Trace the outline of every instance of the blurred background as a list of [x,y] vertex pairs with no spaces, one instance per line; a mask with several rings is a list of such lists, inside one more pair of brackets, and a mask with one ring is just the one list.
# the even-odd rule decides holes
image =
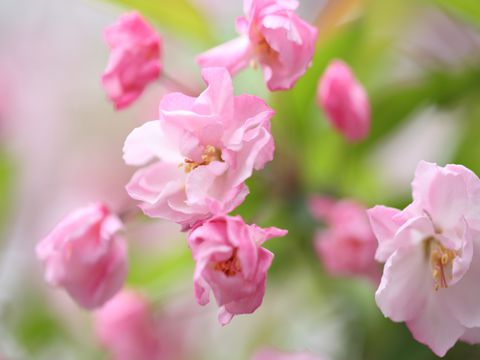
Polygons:
[[[275,255],[263,305],[252,315],[236,317],[228,327],[221,328],[216,319],[217,306],[200,307],[194,302],[192,280],[193,263],[183,235],[176,225],[141,218],[130,223],[126,232],[130,248],[130,267],[128,286],[146,295],[156,306],[168,330],[166,340],[180,349],[174,359],[211,360],[247,360],[258,348],[271,347],[290,351],[307,349],[330,360],[435,359],[429,348],[415,342],[406,327],[384,318],[374,301],[375,285],[363,278],[330,277],[313,249],[313,233],[323,226],[308,213],[308,198],[315,194],[354,199],[368,206],[380,204],[401,208],[410,202],[410,183],[418,160],[463,164],[480,175],[480,2],[473,0],[300,0],[300,16],[319,27],[319,39],[312,67],[290,92],[268,93],[259,70],[248,69],[235,78],[236,94],[248,92],[263,97],[277,112],[272,124],[277,146],[275,160],[249,180],[250,194],[237,212],[248,222],[289,229],[289,236],[265,244]],[[127,9],[139,9],[158,29],[164,40],[164,69],[172,77],[198,90],[203,87],[194,58],[198,53],[236,36],[233,19],[242,14],[242,0],[0,0],[0,293],[0,359],[107,359],[92,330],[91,314],[78,308],[62,291],[49,288],[43,281],[41,267],[34,254],[34,247],[70,209],[100,199],[117,211],[133,205],[123,189],[133,171],[121,159],[123,141],[132,128],[156,116],[160,96],[173,89],[160,82],[151,85],[141,99],[126,111],[114,112],[99,83],[107,61],[108,53],[101,31]],[[353,146],[332,130],[315,101],[316,83],[332,58],[341,58],[350,64],[370,95],[372,108],[372,132],[366,141]],[[457,343],[445,359],[480,359],[480,347]]]

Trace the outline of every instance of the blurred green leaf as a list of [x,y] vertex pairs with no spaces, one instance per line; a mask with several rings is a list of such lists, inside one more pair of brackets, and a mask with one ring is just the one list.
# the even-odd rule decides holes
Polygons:
[[13,179],[14,168],[12,162],[6,153],[0,151],[0,199],[2,199],[0,203],[0,233],[6,223],[8,217],[11,200],[12,191]]
[[211,43],[212,37],[208,21],[191,3],[189,0],[164,0],[160,1],[150,0],[103,0],[108,2],[117,4],[130,9],[134,9],[139,11],[151,19],[159,25],[175,33],[206,43]]
[[450,10],[464,18],[480,26],[480,1],[476,0],[434,0],[439,4],[449,10]]

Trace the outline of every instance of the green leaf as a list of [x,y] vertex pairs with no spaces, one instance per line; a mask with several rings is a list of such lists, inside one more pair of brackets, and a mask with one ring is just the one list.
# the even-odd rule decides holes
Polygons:
[[472,22],[480,26],[480,1],[476,0],[435,0],[435,2],[447,9]]
[[173,32],[183,36],[188,37],[194,40],[199,40],[205,43],[212,43],[212,36],[208,21],[188,0],[164,0],[160,1],[148,0],[103,0],[120,5],[129,9],[134,9],[139,11],[161,26]]

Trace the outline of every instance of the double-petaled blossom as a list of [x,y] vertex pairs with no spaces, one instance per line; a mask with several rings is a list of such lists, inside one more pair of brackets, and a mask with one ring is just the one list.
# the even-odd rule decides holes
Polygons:
[[480,315],[478,283],[480,276],[480,181],[474,173],[461,165],[449,165],[442,167],[422,161],[417,167],[412,185],[413,193],[413,202],[402,211],[382,206],[377,206],[369,210],[370,221],[378,241],[377,260],[386,262],[381,283],[376,293],[376,301],[384,315],[398,322],[404,320],[416,340],[429,346],[437,355],[442,356],[460,339],[474,344],[480,341]]
[[131,291],[122,291],[95,313],[94,322],[96,333],[102,345],[107,349],[111,356],[112,360],[161,360],[165,359],[162,349],[160,334],[157,322],[153,312],[148,303],[143,297],[136,293]]
[[317,356],[307,352],[280,352],[276,350],[270,349],[265,349],[256,353],[252,359],[253,360],[321,360],[321,358]]
[[263,71],[264,79],[270,91],[290,89],[305,72],[310,65],[315,51],[315,45],[317,34],[316,28],[299,18],[295,11],[299,4],[297,0],[244,0],[244,7],[245,17],[239,17],[236,24],[237,30],[242,36],[212,49],[200,55],[197,60],[201,67],[219,66],[227,68],[232,75],[244,68],[251,63],[259,63]]
[[107,67],[102,76],[102,83],[108,97],[114,104],[117,110],[125,108],[137,99],[142,93],[147,85],[158,78],[162,69],[161,56],[161,39],[152,27],[136,12],[124,14],[115,24],[106,28],[104,34],[105,39],[111,51]]
[[248,191],[244,181],[251,176],[253,170],[262,169],[268,161],[272,160],[274,152],[274,144],[270,129],[270,120],[274,113],[260,98],[248,95],[234,96],[230,74],[224,68],[210,68],[202,70],[203,77],[208,85],[207,89],[195,99],[179,93],[172,93],[164,96],[160,104],[160,119],[148,122],[133,131],[126,140],[124,147],[124,158],[127,164],[134,165],[150,164],[136,172],[127,186],[127,190],[132,198],[142,201],[141,207],[146,215],[170,220],[181,224],[186,230],[199,221],[204,220],[216,214],[227,213],[239,205],[244,199]]
[[117,234],[122,226],[121,221],[102,204],[96,203],[83,208],[79,208],[70,214],[56,226],[52,232],[36,246],[37,257],[45,264],[45,280],[52,285],[64,288],[75,301],[84,308],[91,309],[102,305],[120,290],[124,282],[127,272],[126,244],[123,238]]
[[200,305],[208,304],[210,291],[212,291],[220,309],[219,316],[219,322],[223,325],[228,324],[234,315],[253,313],[261,305],[265,291],[267,272],[272,262],[274,254],[262,247],[263,243],[270,238],[285,236],[287,231],[272,227],[263,229],[255,225],[247,225],[240,216],[233,217],[221,215],[211,219],[192,229],[188,236],[188,242],[196,264],[194,276],[194,286],[196,299]]
[[375,282],[379,279],[379,269],[374,257],[377,246],[377,241],[371,229],[366,208],[354,201],[350,200],[336,201],[330,198],[322,197],[315,197],[311,199],[311,212],[318,220],[322,221],[327,225],[327,229],[317,231],[315,238],[315,248],[327,271],[333,275],[353,276],[357,275],[366,276]]
[[367,137],[370,129],[370,108],[368,96],[363,86],[358,82],[349,66],[341,60],[334,60],[329,65],[319,82],[317,94],[317,102],[324,110],[328,119],[334,128],[338,130],[349,142],[356,142],[362,140]]

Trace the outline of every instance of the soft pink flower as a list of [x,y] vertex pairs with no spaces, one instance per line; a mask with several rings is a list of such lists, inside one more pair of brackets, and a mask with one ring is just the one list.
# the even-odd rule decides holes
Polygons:
[[131,291],[122,291],[110,301],[95,314],[95,325],[96,333],[102,343],[112,356],[112,360],[159,360],[163,359],[162,354],[160,334],[154,314],[147,301],[138,294]]
[[106,69],[102,77],[102,83],[110,100],[113,102],[117,110],[125,108],[138,98],[142,93],[148,84],[158,78],[162,67],[161,58],[161,40],[159,36],[151,26],[136,12],[132,12],[124,15],[114,24],[106,28],[104,34],[105,39],[111,51],[109,61]]
[[56,226],[52,232],[37,245],[36,251],[38,258],[45,264],[45,278],[48,283],[55,286],[63,287],[76,302],[83,307],[89,309],[101,306],[115,294],[122,287],[127,271],[126,243],[117,233],[122,227],[121,221],[102,204],[96,203],[76,210],[70,214]]
[[478,284],[480,276],[480,181],[474,173],[461,165],[449,165],[442,167],[427,162],[421,161],[417,167],[412,185],[414,202],[402,211],[377,205],[368,211],[373,230],[378,239],[377,260],[386,262],[381,283],[376,293],[376,301],[384,315],[398,322],[405,321],[416,340],[429,346],[437,355],[442,356],[461,338],[469,342],[479,342],[480,314]]
[[271,349],[265,349],[258,352],[251,360],[321,360],[321,358],[317,356],[310,353],[305,352],[297,353],[291,353],[281,352]]
[[206,219],[216,214],[229,212],[242,203],[248,191],[244,181],[251,176],[253,170],[260,170],[273,158],[274,144],[270,129],[270,120],[274,113],[260,98],[249,95],[234,96],[230,75],[224,68],[209,68],[201,71],[208,87],[197,99],[178,93],[172,93],[164,96],[160,104],[160,119],[148,122],[133,131],[126,140],[124,148],[124,158],[127,164],[134,165],[151,164],[137,171],[126,188],[132,198],[142,201],[141,208],[149,216],[167,219],[183,225],[184,229],[188,229],[198,221]]
[[202,54],[197,58],[197,62],[203,67],[220,66],[227,68],[232,75],[244,68],[251,62],[258,62],[262,68],[265,82],[271,91],[290,89],[305,72],[310,65],[314,54],[317,34],[316,28],[299,18],[295,11],[299,4],[297,0],[244,0],[244,9],[246,16],[237,18],[237,30],[242,36],[212,49]]
[[272,227],[264,229],[254,225],[247,225],[240,216],[231,217],[221,215],[208,220],[192,230],[187,237],[196,265],[194,276],[195,297],[200,305],[206,305],[209,301],[209,295],[211,290],[220,309],[219,316],[219,322],[223,325],[228,324],[234,315],[252,313],[261,305],[265,291],[267,272],[273,259],[273,254],[261,246],[269,238],[285,236],[287,231]]
[[370,108],[368,96],[362,85],[358,82],[349,66],[341,60],[334,60],[330,64],[321,78],[318,85],[317,98],[318,103],[324,110],[333,127],[342,133],[349,141],[353,142],[362,140],[367,137],[370,129]]
[[311,213],[328,226],[327,230],[321,230],[316,233],[315,240],[315,248],[317,252],[328,272],[334,275],[361,275],[366,276],[376,282],[379,278],[379,269],[374,257],[377,244],[375,237],[371,229],[366,210],[363,206],[354,201],[348,200],[335,201],[332,199],[324,197],[314,197],[311,201]]

